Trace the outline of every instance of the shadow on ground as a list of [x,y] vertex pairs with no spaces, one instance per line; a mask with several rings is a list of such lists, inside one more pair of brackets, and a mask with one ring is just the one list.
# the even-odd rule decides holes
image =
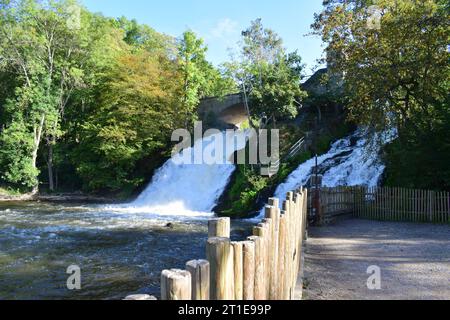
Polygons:
[[[305,285],[304,298],[311,300],[365,300],[369,299],[380,300],[413,300],[450,299],[450,225],[440,225],[400,223],[392,223],[350,219],[338,222],[337,224],[320,228],[311,228],[305,258]],[[366,283],[371,275],[366,272],[370,266],[378,266],[381,270],[381,290],[369,290]]]

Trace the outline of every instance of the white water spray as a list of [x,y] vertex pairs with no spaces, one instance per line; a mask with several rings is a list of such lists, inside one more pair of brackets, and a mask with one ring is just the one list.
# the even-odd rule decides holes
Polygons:
[[[148,213],[164,216],[210,216],[220,197],[224,191],[236,167],[230,160],[235,152],[244,148],[246,144],[247,133],[242,131],[236,132],[229,131],[209,136],[197,141],[192,148],[188,148],[165,163],[155,174],[151,183],[133,203],[121,207],[122,211]],[[184,157],[194,157],[196,150],[208,150],[210,145],[214,143],[216,139],[224,139],[228,141],[224,146],[223,158],[222,164],[183,164]],[[228,148],[230,144],[235,147]],[[234,143],[227,143],[233,140]]]
[[[318,163],[319,173],[323,175],[322,185],[326,187],[347,186],[355,186],[364,185],[370,187],[374,187],[378,185],[386,166],[381,161],[379,157],[381,146],[390,142],[398,136],[395,131],[385,133],[380,136],[376,135],[372,137],[373,141],[368,141],[366,130],[360,129],[352,135],[334,143],[328,153],[318,157]],[[314,173],[314,169],[316,162],[314,157],[298,167],[287,179],[285,183],[279,185],[275,193],[274,197],[284,199],[287,193],[300,187],[305,185]],[[264,215],[263,209],[258,219]]]

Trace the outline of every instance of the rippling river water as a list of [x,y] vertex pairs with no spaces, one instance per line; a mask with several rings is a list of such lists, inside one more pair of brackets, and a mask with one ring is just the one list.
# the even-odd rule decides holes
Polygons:
[[[78,205],[39,203],[0,203],[0,299],[122,299],[129,294],[140,293],[159,295],[160,272],[164,269],[177,267],[183,268],[187,260],[204,258],[205,244],[207,236],[207,219],[203,217],[166,217],[136,212],[128,213],[93,205]],[[81,291],[71,291],[67,289],[66,282],[69,275],[65,272],[70,265],[78,265],[81,269]],[[233,222],[234,228],[233,233],[234,237],[242,237],[247,234],[248,225],[243,222]],[[166,228],[168,223],[173,223],[173,228]]]

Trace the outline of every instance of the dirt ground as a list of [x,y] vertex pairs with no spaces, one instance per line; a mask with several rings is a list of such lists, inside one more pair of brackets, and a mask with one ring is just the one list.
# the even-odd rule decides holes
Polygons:
[[[304,287],[303,298],[309,300],[436,300],[450,299],[450,225],[441,225],[398,223],[390,223],[350,219],[341,221],[331,226],[310,229],[305,258],[304,281]],[[381,290],[368,290],[367,282],[371,275],[366,272],[370,266],[378,266],[381,270]]]

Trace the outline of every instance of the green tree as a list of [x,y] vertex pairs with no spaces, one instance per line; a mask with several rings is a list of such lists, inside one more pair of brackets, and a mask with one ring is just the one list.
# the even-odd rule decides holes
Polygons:
[[0,139],[0,168],[2,168],[0,175],[0,181],[4,181],[8,182],[9,186],[20,189],[23,191],[34,187],[37,183],[36,178],[38,173],[36,168],[32,166],[32,161],[31,156],[34,146],[34,141],[29,133],[26,124],[17,118],[13,123],[1,132]]
[[242,32],[243,41],[242,46],[242,52],[245,58],[253,65],[258,66],[263,63],[269,63],[267,64],[275,63],[280,55],[284,53],[283,43],[282,40],[277,33],[270,29],[264,27],[262,23],[262,19],[258,19],[251,22],[251,26]]
[[83,66],[86,59],[89,37],[87,24],[83,21],[87,15],[76,2],[71,0],[38,2],[30,0],[3,0],[0,4],[3,13],[0,17],[0,34],[2,34],[2,43],[1,60],[6,61],[4,67],[14,71],[16,76],[20,81],[15,91],[14,103],[9,103],[14,106],[8,109],[11,120],[21,119],[33,140],[33,146],[30,156],[33,172],[38,172],[36,163],[42,140],[46,141],[48,172],[50,189],[54,189],[53,178],[53,146],[61,135],[60,125],[68,102],[75,88],[82,85],[84,73]]
[[150,52],[156,52],[165,53],[174,56],[176,55],[176,46],[175,39],[172,37],[158,32],[149,26],[140,24],[135,20],[129,20],[124,17],[113,20],[114,26],[124,31],[124,36],[123,40],[135,50],[143,49]]
[[404,0],[342,1],[334,0],[325,2],[325,10],[317,16],[313,27],[316,33],[322,36],[327,45],[326,53],[329,67],[333,73],[341,75],[344,80],[346,106],[351,120],[378,131],[396,128],[400,138],[387,148],[387,183],[393,185],[404,185],[410,187],[449,189],[450,168],[448,160],[450,156],[450,138],[446,132],[450,123],[448,93],[450,89],[450,70],[448,45],[450,41],[449,2],[439,0]]
[[138,186],[150,172],[142,169],[142,162],[152,162],[170,148],[171,130],[189,125],[195,117],[197,105],[202,97],[223,95],[236,91],[235,82],[205,59],[206,45],[191,32],[186,32],[178,43],[172,38],[134,20],[106,18],[99,14],[92,14],[72,0],[0,0],[0,183],[16,187],[25,187],[37,190],[47,177],[51,191],[61,184],[79,186],[83,184],[89,190],[109,189],[117,190],[124,186]]
[[185,126],[186,128],[196,120],[195,111],[200,101],[200,99],[205,93],[204,91],[202,95],[202,89],[205,88],[207,80],[205,70],[207,64],[205,56],[207,48],[204,44],[202,39],[197,38],[196,34],[191,31],[184,32],[179,44],[178,52],[179,58],[179,66],[183,79],[182,109],[185,114]]
[[263,64],[261,67],[261,85],[254,85],[250,95],[251,107],[253,115],[260,117],[265,116],[276,125],[277,120],[287,120],[295,118],[298,114],[298,109],[301,105],[301,102],[306,95],[300,88],[301,72],[302,68],[301,59],[296,52],[292,54],[281,56],[272,64]]
[[221,72],[206,60],[206,56],[207,48],[204,44],[203,39],[197,37],[195,33],[191,31],[186,31],[179,42],[178,51],[178,58],[179,70],[183,79],[183,91],[181,104],[183,112],[185,113],[185,128],[196,120],[196,109],[200,103],[200,99],[211,96],[221,96],[238,91],[236,85],[232,78]]
[[273,30],[264,28],[260,19],[251,22],[251,27],[242,32],[243,39],[242,44],[242,57],[240,62],[227,64],[227,68],[249,97],[250,111],[252,117],[260,118],[266,117],[274,123],[278,120],[292,119],[296,117],[302,100],[306,95],[300,88],[300,84],[302,68],[301,59],[297,52],[287,54],[283,46],[282,40]]
[[77,164],[77,170],[85,183],[85,190],[119,190],[124,187],[135,187],[143,183],[147,177],[140,176],[134,178],[133,173],[139,160],[167,147],[170,143],[171,132],[175,129],[180,127],[184,120],[183,114],[179,113],[179,100],[182,90],[182,81],[176,65],[165,57],[157,55],[152,55],[143,50],[138,54],[127,54],[119,58],[115,67],[105,77],[97,107],[82,126],[79,136],[80,141],[73,156]]
[[431,129],[433,115],[436,111],[435,106],[443,102],[449,91],[449,53],[446,49],[450,39],[448,12],[448,3],[446,8],[443,1],[429,0],[381,0],[377,1],[326,1],[325,11],[316,16],[316,21],[313,27],[327,44],[327,56],[330,68],[336,73],[344,75],[348,102],[347,106],[351,119],[362,124],[376,126],[378,130],[394,127],[401,129],[407,127],[413,130],[422,131]]

